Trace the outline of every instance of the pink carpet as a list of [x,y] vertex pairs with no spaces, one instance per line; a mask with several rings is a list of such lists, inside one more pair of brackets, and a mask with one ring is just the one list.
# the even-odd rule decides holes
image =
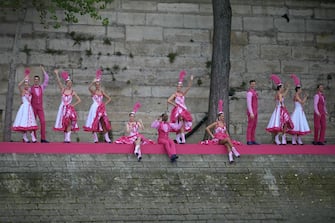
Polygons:
[[[133,149],[132,145],[109,144],[105,143],[99,143],[95,144],[91,143],[71,143],[67,144],[63,143],[51,143],[47,144],[37,143],[1,142],[0,145],[0,153],[30,153],[53,154],[123,154],[132,153]],[[261,145],[254,145],[250,146],[246,145],[241,145],[236,147],[241,154],[251,155],[254,154],[304,154],[327,155],[335,155],[335,144],[320,146],[311,145],[295,146],[291,145],[279,146],[272,144],[263,144]],[[227,154],[226,150],[223,146],[213,145],[187,144],[176,145],[178,155],[179,154]],[[147,154],[166,154],[162,146],[162,145],[154,144],[156,145],[146,145],[142,146],[142,153]]]

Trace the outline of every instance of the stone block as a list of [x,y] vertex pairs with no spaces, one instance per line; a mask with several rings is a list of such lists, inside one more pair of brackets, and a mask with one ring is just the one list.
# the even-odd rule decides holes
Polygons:
[[202,52],[201,45],[200,43],[179,43],[177,44],[176,44],[175,48],[178,55],[178,56],[182,57],[187,56],[192,56],[196,57],[200,56]]
[[90,49],[90,45],[89,41],[82,41],[79,43],[75,44],[75,41],[69,39],[66,41],[63,40],[65,39],[50,39],[48,42],[48,48],[56,50],[59,50],[64,52],[69,50],[76,51],[84,51]]
[[126,26],[126,41],[134,41],[153,40],[162,41],[163,39],[163,28],[161,27],[140,26],[139,26]]
[[333,74],[335,69],[335,64],[332,64],[324,62],[309,62],[308,69],[309,69],[309,73],[313,73],[314,75],[321,74]]
[[34,50],[45,50],[46,48],[46,41],[45,39],[41,39],[33,38],[35,39],[22,38],[20,42],[19,43],[19,48],[22,49],[26,46],[28,48]]
[[304,61],[299,60],[282,60],[281,63],[281,72],[284,73],[299,73],[297,74],[307,73],[308,71],[308,63]]
[[248,44],[250,45],[246,45],[243,49],[243,54],[245,58],[250,59],[259,59],[260,57],[260,47],[257,45],[256,44],[254,45]]
[[115,26],[108,26],[107,29],[107,38],[118,39],[124,39],[126,34],[125,27]]
[[326,57],[326,50],[320,49],[313,47],[292,47],[292,56],[297,59],[304,60],[324,60]]
[[291,45],[296,46],[294,45],[314,44],[315,40],[314,41],[314,36],[313,34],[303,33],[278,33],[277,35],[278,43],[280,44]]
[[246,32],[242,32],[234,31],[232,32],[231,33],[231,44],[234,45],[247,45],[248,43],[248,33]]
[[151,13],[147,13],[146,16],[146,25],[151,26],[168,27],[179,28],[183,27],[183,15],[177,14],[163,14]]
[[306,31],[305,24],[305,20],[303,19],[291,19],[290,22],[288,22],[283,18],[279,18],[274,20],[274,24],[276,29],[277,29],[281,32],[287,32],[302,33]]
[[232,20],[231,27],[232,31],[244,31],[243,28],[243,18],[239,16],[234,16],[233,18],[232,16]]
[[232,1],[231,10],[232,8],[232,13],[233,17],[236,15],[248,15],[252,14],[251,7],[250,5],[246,5],[244,4],[240,5],[238,4],[234,4]]
[[134,9],[138,11],[157,11],[157,2],[153,1],[143,1],[125,0],[127,1],[122,1],[121,8],[127,10],[134,10]]
[[104,36],[106,33],[106,27],[99,25],[93,26],[95,25],[69,25],[69,32],[73,32],[82,34],[86,34],[90,35],[94,37],[95,36]]
[[169,42],[208,42],[208,41],[210,38],[210,31],[208,30],[186,29],[188,30],[183,29],[165,28],[163,32],[163,39]]
[[243,17],[243,24],[244,30],[249,31],[272,31],[274,28],[274,19],[271,17]]
[[[14,35],[16,31],[16,23],[0,23],[0,34],[9,35]],[[31,34],[32,32],[32,24],[30,23],[26,23],[22,25],[21,32],[23,34]]]
[[242,59],[244,57],[243,52],[243,46],[237,45],[232,45],[230,49],[231,57],[231,59],[239,59],[237,58]]
[[210,2],[209,4],[203,3],[199,3],[199,12],[202,13],[207,13],[212,14],[213,8],[212,4]]
[[211,16],[193,15],[184,15],[182,20],[178,20],[180,24],[180,21],[183,21],[182,27],[187,28],[207,29],[212,29],[213,27],[213,17]]
[[158,3],[157,6],[157,10],[160,11],[164,12],[183,13],[198,13],[199,11],[199,6],[198,4],[186,3]]
[[269,32],[249,32],[249,44],[275,44],[277,43],[276,34],[273,32],[271,31],[267,31]]
[[251,60],[247,61],[247,70],[248,72],[257,73],[263,74],[276,73],[280,72],[280,61],[278,60]]
[[313,20],[309,19],[311,20],[306,20],[306,30],[307,32],[324,33],[333,33],[335,32],[335,28],[334,23],[333,21],[323,20]]
[[[0,52],[0,64],[9,64],[11,62],[12,58],[12,56],[13,56],[11,52]],[[19,64],[26,64],[27,60],[27,56],[28,56],[27,54],[22,52],[22,54],[20,51],[18,58],[16,62]]]
[[299,17],[304,17],[311,18],[313,16],[314,12],[312,9],[300,8],[296,8],[298,9],[289,9],[288,11],[290,16]]
[[287,13],[287,7],[283,6],[278,7],[272,6],[252,6],[252,14],[255,15],[268,15],[281,16]]
[[45,25],[38,23],[34,23],[33,26],[33,31],[35,32],[52,33],[67,33],[68,31],[68,27],[66,26],[62,26],[58,28],[54,28],[51,23],[51,25],[48,26],[50,27],[45,27]]
[[317,44],[334,44],[335,40],[335,34],[319,34],[321,35],[316,35],[316,40]]
[[146,14],[144,13],[125,12],[124,12],[118,12],[117,15],[117,22],[118,24],[133,25],[145,25]]
[[335,18],[335,8],[315,8],[314,11],[315,18],[317,19],[334,20]]
[[69,58],[68,55],[55,55],[47,54],[35,53],[31,53],[30,57],[29,55],[30,64],[42,64],[46,66],[56,66],[54,65],[68,67],[69,62]]
[[268,59],[290,59],[292,55],[291,54],[291,47],[274,45],[264,45],[262,46],[261,47],[261,58]]
[[0,37],[0,46],[2,52],[3,50],[4,49],[12,49],[14,41],[14,38],[10,37],[9,37],[4,36]]

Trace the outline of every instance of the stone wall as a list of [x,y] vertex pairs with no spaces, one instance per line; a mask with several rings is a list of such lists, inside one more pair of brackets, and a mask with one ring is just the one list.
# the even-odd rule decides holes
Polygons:
[[312,155],[244,155],[233,165],[228,164],[226,155],[181,155],[177,163],[171,165],[166,155],[144,155],[144,162],[139,162],[130,154],[69,155],[25,154],[0,154],[0,222],[166,222],[296,222],[333,222],[335,218],[335,187],[334,156]]
[[[162,1],[150,0],[131,1],[127,0],[114,0],[111,6],[101,13],[110,19],[110,25],[105,27],[87,17],[82,17],[78,24],[66,25],[56,30],[52,28],[46,29],[39,23],[38,16],[35,11],[29,10],[22,29],[23,37],[20,42],[19,67],[17,71],[17,82],[22,78],[24,66],[30,66],[34,74],[40,74],[39,65],[43,64],[50,73],[56,67],[70,72],[74,81],[74,88],[83,101],[78,107],[79,121],[80,127],[84,124],[91,101],[87,86],[94,77],[95,70],[100,67],[104,68],[103,84],[107,93],[112,96],[112,103],[106,107],[112,122],[114,139],[123,134],[125,121],[135,102],[139,101],[143,104],[138,114],[147,127],[144,134],[151,138],[155,138],[155,131],[149,128],[151,121],[166,110],[166,99],[174,92],[180,70],[184,69],[195,76],[193,86],[187,96],[186,102],[194,117],[194,125],[201,121],[208,109],[209,81],[210,70],[206,65],[211,59],[212,36],[213,30],[211,1],[207,0]],[[289,78],[290,73],[296,73],[301,79],[303,87],[311,97],[305,105],[305,111],[311,128],[313,128],[313,104],[312,99],[317,83],[325,84],[329,110],[327,138],[328,142],[335,142],[335,116],[334,99],[331,95],[335,84],[334,66],[334,26],[335,4],[331,1],[307,1],[289,0],[248,1],[232,0],[232,33],[230,86],[233,93],[230,102],[230,131],[236,140],[245,141],[246,121],[245,112],[246,108],[245,95],[249,79],[256,79],[260,98],[259,124],[257,130],[257,139],[263,143],[271,143],[271,136],[264,131],[274,107],[273,86],[269,79],[271,73],[278,73],[284,82],[288,81],[292,83],[286,102],[289,111],[293,110],[292,96],[294,92],[293,82]],[[0,16],[0,101],[1,127],[3,124],[8,75],[17,17],[9,12]],[[47,133],[49,141],[63,141],[63,136],[59,133],[54,134],[52,130],[60,99],[60,94],[52,73],[50,83],[45,93],[45,102],[47,125]],[[90,134],[80,131],[73,141],[92,141]],[[204,136],[204,126],[189,139],[189,142],[198,142]],[[16,89],[14,108],[15,112],[21,102]],[[13,133],[13,140],[20,140],[20,134]],[[306,141],[311,140],[311,135],[306,137]],[[281,16],[288,15],[289,21]]]

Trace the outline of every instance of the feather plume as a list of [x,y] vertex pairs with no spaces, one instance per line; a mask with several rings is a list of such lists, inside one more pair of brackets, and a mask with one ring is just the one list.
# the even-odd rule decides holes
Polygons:
[[29,67],[28,69],[27,67],[24,72],[25,74],[24,80],[25,78],[26,80],[29,79],[30,71]]
[[276,85],[278,86],[282,84],[280,79],[277,75],[273,74],[270,76],[271,80],[273,80]]
[[138,102],[136,102],[133,107],[133,112],[131,113],[136,113],[139,109],[141,106],[142,105]]
[[300,87],[300,81],[298,77],[294,74],[291,74],[291,77],[294,81],[294,83],[296,87]]
[[61,77],[62,77],[64,81],[66,81],[70,80],[68,72],[64,71],[61,73]]
[[96,71],[96,80],[99,81],[101,80],[102,74],[102,69],[101,71],[100,69]]
[[223,113],[223,100],[219,100],[218,105],[218,114],[219,114]]
[[186,74],[186,72],[187,71],[184,70],[180,71],[179,76],[179,82],[177,83],[183,83],[183,80]]

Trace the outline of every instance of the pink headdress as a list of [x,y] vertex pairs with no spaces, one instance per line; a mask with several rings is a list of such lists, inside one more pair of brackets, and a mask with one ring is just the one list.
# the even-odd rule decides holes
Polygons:
[[24,76],[25,81],[28,81],[29,80],[30,70],[29,68],[26,68],[24,74],[25,72],[25,78]]
[[294,74],[291,74],[291,77],[294,81],[295,86],[297,87],[301,87],[299,78]]
[[69,80],[70,80],[70,78],[68,72],[64,71],[61,73],[61,75],[65,82]]
[[182,70],[179,74],[179,80],[178,84],[182,85],[183,84],[183,80],[186,74],[186,71]]
[[277,86],[281,86],[282,84],[280,79],[277,75],[273,74],[269,77],[274,81],[274,82]]
[[224,113],[223,110],[223,100],[219,100],[218,105],[218,114],[220,114]]
[[138,102],[136,102],[133,107],[133,111],[130,113],[134,114],[138,111],[141,106],[142,105]]
[[96,71],[96,81],[100,81],[102,76],[102,69],[101,71],[100,69]]

